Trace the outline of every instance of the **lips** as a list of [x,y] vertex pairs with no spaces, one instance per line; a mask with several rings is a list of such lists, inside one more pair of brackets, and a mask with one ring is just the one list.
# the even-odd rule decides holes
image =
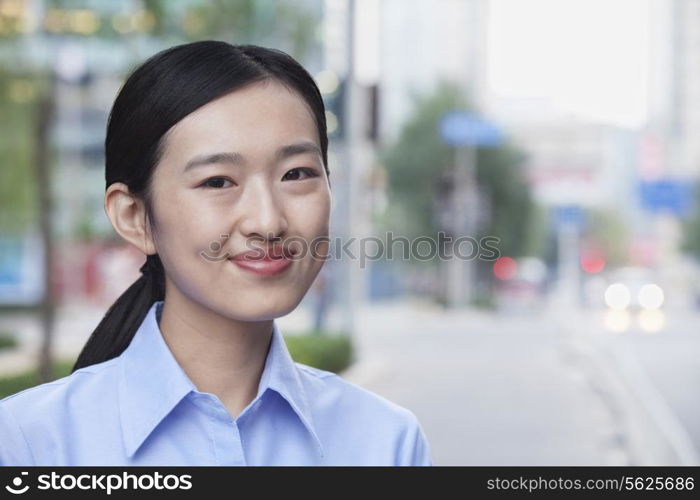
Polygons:
[[292,263],[289,251],[280,246],[266,250],[262,249],[240,252],[228,260],[239,267],[239,268],[251,273],[262,276],[271,276],[280,274],[286,270]]
[[259,249],[241,252],[231,257],[232,260],[239,261],[259,261],[288,259],[291,258],[291,254],[289,250],[281,246],[277,246],[266,250],[261,248]]

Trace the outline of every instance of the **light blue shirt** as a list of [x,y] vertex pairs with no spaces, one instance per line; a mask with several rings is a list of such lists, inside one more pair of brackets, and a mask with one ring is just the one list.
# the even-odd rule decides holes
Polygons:
[[162,301],[152,306],[127,349],[118,357],[76,371],[66,377],[28,389],[0,400],[0,465],[150,465],[432,465],[428,441],[415,415],[409,410],[345,380],[338,375],[293,361],[275,321],[270,345],[256,396],[237,417],[233,418],[216,395],[198,391],[171,353],[160,332],[159,323]]

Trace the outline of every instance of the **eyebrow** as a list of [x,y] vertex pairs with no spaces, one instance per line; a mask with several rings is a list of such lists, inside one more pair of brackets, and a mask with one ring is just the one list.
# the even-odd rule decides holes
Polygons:
[[[245,163],[245,157],[239,153],[235,152],[220,152],[218,153],[204,154],[196,156],[188,161],[183,172],[186,172],[196,167],[206,165],[224,163],[235,165],[239,165]],[[319,147],[315,143],[307,141],[304,141],[283,146],[277,149],[274,157],[277,162],[292,156],[308,153],[317,153],[322,159],[322,153]]]

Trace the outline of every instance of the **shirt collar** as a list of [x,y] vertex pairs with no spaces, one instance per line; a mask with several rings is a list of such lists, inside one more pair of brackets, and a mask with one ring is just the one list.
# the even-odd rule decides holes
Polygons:
[[[128,457],[133,456],[141,445],[155,428],[186,395],[197,389],[176,360],[163,338],[159,328],[158,317],[163,301],[158,301],[152,305],[127,348],[121,355],[118,391],[120,414],[124,442]],[[291,357],[277,323],[273,320],[273,332],[256,398],[260,398],[268,388],[275,391],[287,401],[314,440],[320,456],[324,457],[324,451],[316,431],[307,394],[297,366]]]

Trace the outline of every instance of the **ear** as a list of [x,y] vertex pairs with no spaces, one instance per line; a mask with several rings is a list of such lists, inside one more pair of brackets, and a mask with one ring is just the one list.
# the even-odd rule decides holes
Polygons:
[[105,194],[104,209],[114,229],[121,237],[141,250],[144,254],[149,255],[156,253],[156,249],[152,234],[145,221],[145,208],[142,200],[130,194],[128,185],[118,182],[110,185]]

